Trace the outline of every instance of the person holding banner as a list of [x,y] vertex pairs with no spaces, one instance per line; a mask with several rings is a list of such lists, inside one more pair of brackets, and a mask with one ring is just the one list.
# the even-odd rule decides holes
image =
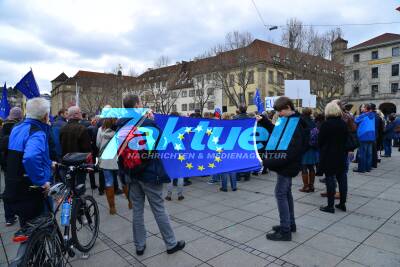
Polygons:
[[275,144],[272,146],[267,146],[266,158],[263,161],[264,167],[269,169],[277,173],[277,181],[275,189],[275,195],[277,202],[280,220],[280,224],[272,228],[273,232],[266,235],[266,238],[273,241],[292,241],[292,232],[296,232],[293,197],[291,189],[292,185],[292,179],[297,176],[301,168],[301,164],[302,156],[307,146],[304,130],[307,127],[300,117],[299,113],[295,111],[294,104],[290,98],[283,96],[274,101],[274,109],[278,112],[279,118],[275,126],[284,129],[290,129],[293,135],[289,136],[282,136],[281,140],[289,145],[286,150],[281,149],[281,145]]

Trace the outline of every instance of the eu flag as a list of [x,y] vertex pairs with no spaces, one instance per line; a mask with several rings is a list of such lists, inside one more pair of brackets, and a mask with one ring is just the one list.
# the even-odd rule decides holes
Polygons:
[[31,70],[15,85],[15,89],[16,88],[20,91],[29,99],[40,96],[39,89],[34,77],[32,70]]
[[233,120],[221,120],[197,118],[177,117],[155,114],[155,122],[160,129],[163,129],[160,135],[157,147],[157,152],[159,153],[165,169],[170,178],[188,177],[209,175],[230,172],[246,172],[261,169],[261,161],[257,153],[255,131],[256,123],[255,119]]
[[257,87],[256,92],[254,98],[254,102],[257,107],[258,112],[261,113],[265,110],[264,103],[262,102],[260,93],[258,88]]
[[0,117],[4,119],[6,119],[8,117],[10,110],[10,108],[7,97],[7,89],[6,84],[5,82],[2,94],[2,98],[0,104]]

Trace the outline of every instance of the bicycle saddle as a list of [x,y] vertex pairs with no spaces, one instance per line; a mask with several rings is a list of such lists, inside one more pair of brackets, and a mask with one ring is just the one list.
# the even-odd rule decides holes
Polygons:
[[81,164],[86,163],[88,162],[88,158],[90,154],[91,153],[83,153],[76,152],[72,153],[69,153],[65,155],[62,159],[62,164],[69,166],[77,166]]

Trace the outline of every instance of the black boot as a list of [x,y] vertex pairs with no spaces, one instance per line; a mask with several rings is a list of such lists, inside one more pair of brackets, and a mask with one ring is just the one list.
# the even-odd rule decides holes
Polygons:
[[172,248],[167,250],[168,255],[169,254],[172,254],[178,251],[183,249],[185,246],[185,241],[181,240],[182,241],[178,241],[175,247]]
[[320,207],[320,211],[326,212],[329,213],[335,213],[335,209],[332,207],[327,206],[323,207]]
[[292,240],[292,236],[291,232],[283,232],[279,231],[279,232],[270,233],[266,235],[266,237],[268,240],[277,241],[290,241]]
[[341,210],[345,212],[346,212],[347,208],[346,210],[346,205],[344,203],[340,203],[340,204],[335,205],[336,208]]
[[[281,227],[280,225],[276,225],[272,227],[272,230],[276,232],[280,232],[281,228]],[[297,229],[296,224],[294,224],[290,226],[291,231],[292,233],[296,232]]]

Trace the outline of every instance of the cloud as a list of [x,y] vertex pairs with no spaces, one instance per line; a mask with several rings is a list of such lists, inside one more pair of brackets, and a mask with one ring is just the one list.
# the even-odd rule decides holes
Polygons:
[[[167,1],[155,0],[142,1],[138,0],[88,0],[84,1],[74,0],[19,0],[1,0],[0,5],[0,81],[5,80],[12,86],[32,67],[42,91],[50,91],[50,81],[63,71],[72,76],[80,69],[99,71],[109,71],[121,63],[126,73],[131,67],[140,72],[151,66],[160,55],[166,55],[174,61],[188,60],[204,52],[210,47],[223,41],[226,33],[233,30],[250,31],[256,38],[280,42],[281,27],[275,31],[269,31],[263,26],[251,0],[227,0],[223,1],[205,0],[171,0]],[[254,0],[266,24],[277,25],[284,25],[289,18],[295,17],[307,24],[333,24],[390,21],[400,21],[400,13],[394,10],[399,4],[394,0],[388,0],[383,5],[381,0],[356,0],[352,1],[342,0],[331,1],[325,0]],[[399,24],[362,27],[358,26],[343,28],[345,38],[349,40],[350,46],[385,32],[397,32]],[[317,28],[319,32],[328,28]]]

